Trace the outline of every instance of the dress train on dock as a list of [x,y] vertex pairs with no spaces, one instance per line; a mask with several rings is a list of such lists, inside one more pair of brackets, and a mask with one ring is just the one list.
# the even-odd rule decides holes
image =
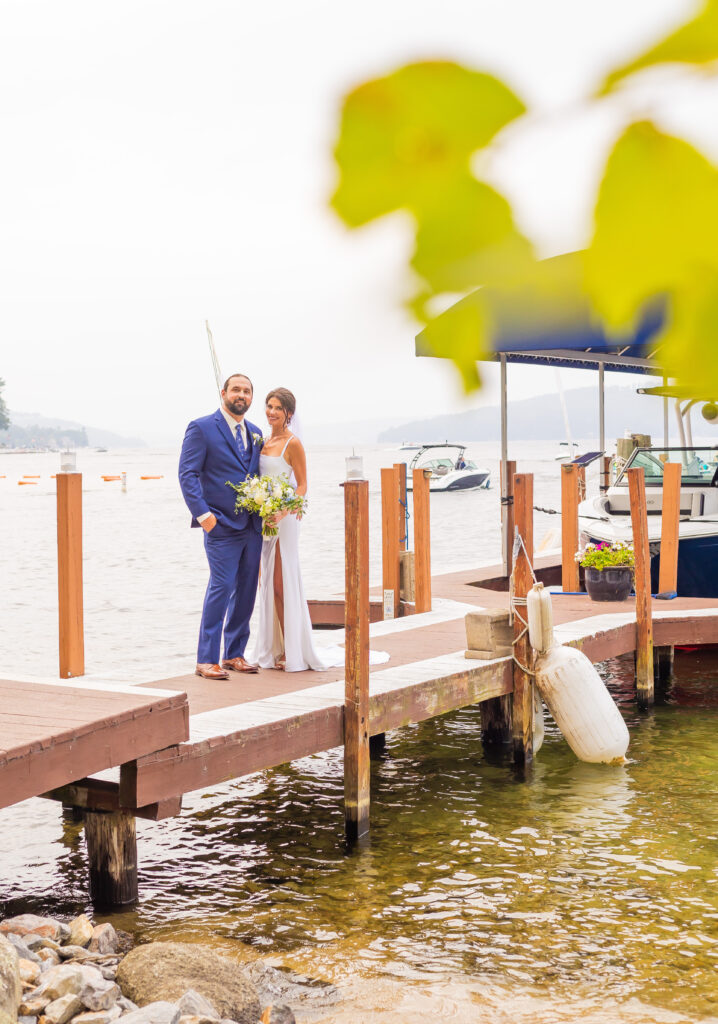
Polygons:
[[[259,606],[259,622],[257,639],[249,658],[263,668],[273,668],[280,657],[285,656],[285,671],[292,672],[308,670],[323,671],[345,665],[345,649],[337,645],[317,649],[314,642],[311,620],[303,586],[299,557],[300,520],[291,514],[280,520],[277,536],[264,537],[261,558],[261,581],[258,600]],[[281,554],[284,606],[284,636],[276,613],[273,582],[276,552],[278,544]],[[262,475],[285,476],[293,482],[291,468],[282,456],[260,456],[260,471]],[[379,664],[390,660],[387,653],[370,651],[370,663]]]

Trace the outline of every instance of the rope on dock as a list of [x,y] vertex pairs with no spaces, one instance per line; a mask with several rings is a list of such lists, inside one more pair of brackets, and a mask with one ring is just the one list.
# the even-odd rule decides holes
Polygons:
[[[525,607],[528,599],[515,596],[514,588],[514,575],[518,554],[522,548],[534,582],[538,582],[523,539],[517,528],[515,528],[515,533],[512,560],[513,569],[510,578],[510,586],[509,590],[510,600],[510,619],[512,623],[514,614],[518,617],[524,628],[512,641],[512,649],[521,641],[528,631],[528,623],[518,611],[519,606]],[[513,650],[512,659],[521,671],[530,676],[535,676],[534,672],[521,664]]]

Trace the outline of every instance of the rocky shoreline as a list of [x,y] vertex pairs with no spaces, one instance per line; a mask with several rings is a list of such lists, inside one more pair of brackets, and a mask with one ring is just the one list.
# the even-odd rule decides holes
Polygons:
[[122,1024],[296,1024],[293,1010],[285,1003],[269,1001],[250,976],[252,971],[202,945],[170,942],[152,942],[132,948],[131,936],[116,931],[110,923],[96,925],[84,914],[64,923],[54,918],[25,914],[0,921],[0,1024],[108,1024],[121,1020]]

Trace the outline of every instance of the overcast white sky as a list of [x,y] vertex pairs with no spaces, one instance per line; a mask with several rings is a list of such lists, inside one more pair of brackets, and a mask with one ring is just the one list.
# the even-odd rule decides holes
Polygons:
[[[180,437],[187,420],[217,405],[204,330],[205,317],[213,328],[223,370],[243,369],[254,378],[259,396],[278,383],[296,390],[307,422],[427,415],[465,407],[451,367],[413,356],[414,323],[399,309],[411,233],[400,215],[350,234],[326,207],[334,178],[331,151],[342,93],[363,79],[387,72],[406,61],[430,57],[453,58],[501,75],[537,113],[534,122],[504,137],[486,171],[515,202],[520,222],[545,255],[583,245],[590,225],[590,199],[606,149],[627,116],[655,113],[646,85],[585,115],[575,105],[613,64],[648,44],[695,9],[689,0],[364,0],[358,5],[329,0],[279,0],[267,5],[221,0],[88,1],[4,0],[0,52],[3,158],[0,168],[0,370],[10,408],[59,416],[160,441]],[[663,84],[665,124],[687,124],[704,147],[715,155],[715,88],[676,72]],[[554,390],[553,372],[515,368],[509,372],[513,397]],[[590,384],[592,375],[578,370],[564,375],[565,385]],[[496,401],[494,366],[483,396],[470,404]],[[260,400],[251,410],[263,422]]]

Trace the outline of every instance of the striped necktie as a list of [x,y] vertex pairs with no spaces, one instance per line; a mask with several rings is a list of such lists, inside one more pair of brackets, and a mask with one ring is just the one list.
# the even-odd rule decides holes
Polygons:
[[235,434],[238,450],[241,457],[245,455],[246,451],[241,426],[238,422],[235,430]]

